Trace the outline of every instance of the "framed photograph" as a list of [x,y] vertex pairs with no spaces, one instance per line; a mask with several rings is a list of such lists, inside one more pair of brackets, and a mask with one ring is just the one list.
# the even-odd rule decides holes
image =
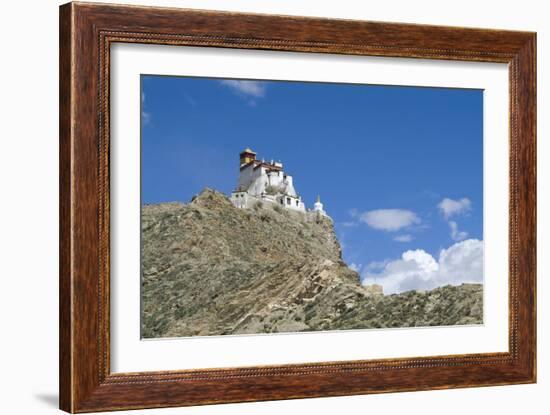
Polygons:
[[536,34],[525,32],[96,4],[70,3],[60,7],[60,407],[68,413],[528,383],[536,382],[536,63]]

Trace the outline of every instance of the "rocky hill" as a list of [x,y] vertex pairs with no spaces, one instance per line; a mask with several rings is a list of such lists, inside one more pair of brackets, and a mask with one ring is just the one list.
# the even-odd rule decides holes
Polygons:
[[446,286],[427,292],[411,292],[385,296],[375,287],[362,287],[359,282],[359,276],[341,260],[341,250],[330,219],[318,216],[290,212],[272,205],[259,204],[252,210],[235,209],[224,194],[206,189],[189,204],[173,203],[142,206],[142,336],[146,338],[345,329],[467,324],[482,323],[482,286],[478,285]]

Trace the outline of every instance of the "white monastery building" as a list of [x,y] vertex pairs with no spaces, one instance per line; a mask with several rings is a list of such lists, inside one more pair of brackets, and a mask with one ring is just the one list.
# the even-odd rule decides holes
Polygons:
[[[234,206],[238,208],[252,208],[259,202],[279,205],[283,208],[304,213],[308,212],[303,201],[294,188],[293,177],[284,172],[282,163],[273,161],[268,162],[257,160],[255,152],[248,148],[240,153],[240,173],[237,188],[231,193],[231,200]],[[327,216],[325,212],[318,196],[312,212]]]

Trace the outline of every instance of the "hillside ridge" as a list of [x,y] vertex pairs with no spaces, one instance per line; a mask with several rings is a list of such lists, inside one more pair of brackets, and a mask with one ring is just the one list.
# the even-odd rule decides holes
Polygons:
[[342,259],[341,249],[331,219],[321,215],[311,215],[281,209],[269,204],[257,204],[251,209],[235,208],[225,194],[206,188],[188,204],[176,202],[142,206],[142,338],[232,334],[290,332],[300,331],[469,324],[482,323],[482,286],[475,284],[442,287],[428,292],[413,291],[396,295],[383,295],[378,287],[365,287],[360,284],[359,275],[348,267]]

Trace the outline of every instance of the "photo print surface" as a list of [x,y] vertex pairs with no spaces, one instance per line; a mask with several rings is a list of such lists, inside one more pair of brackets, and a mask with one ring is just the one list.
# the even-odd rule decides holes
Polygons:
[[141,338],[160,338],[388,328],[477,325],[483,323],[483,91],[479,89],[439,88],[141,75]]

